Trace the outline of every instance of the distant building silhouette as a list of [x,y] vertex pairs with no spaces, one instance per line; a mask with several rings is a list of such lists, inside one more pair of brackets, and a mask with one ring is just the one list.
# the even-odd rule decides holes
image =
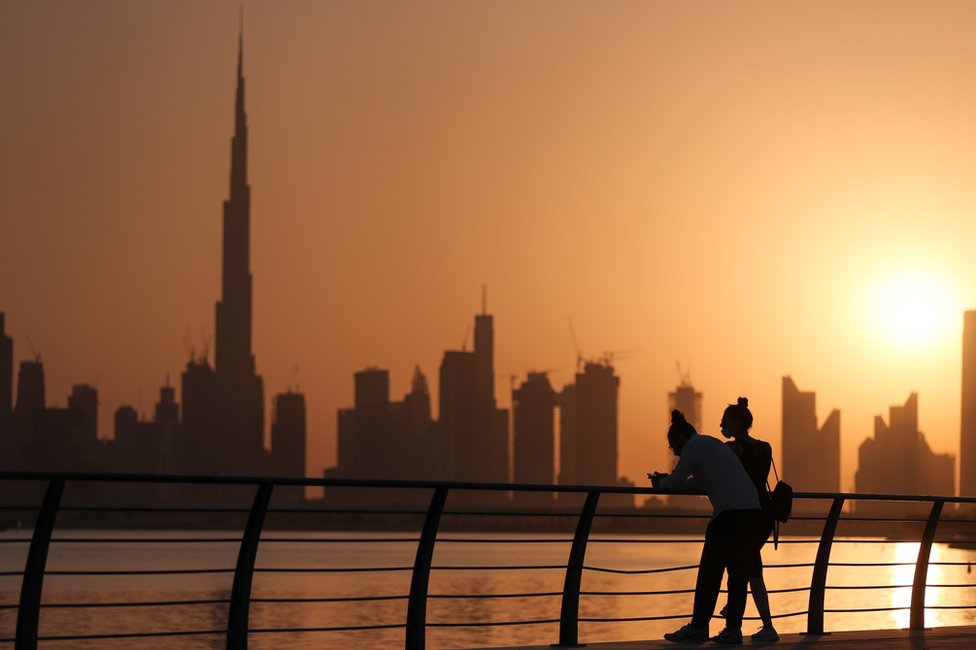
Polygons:
[[816,406],[816,396],[814,392],[800,392],[790,376],[783,376],[782,382],[782,475],[796,490],[815,492],[841,492],[840,475],[840,411],[834,408],[819,429],[817,425]]
[[[950,496],[954,494],[954,456],[933,453],[922,434],[918,429],[918,393],[912,393],[904,405],[890,407],[889,424],[885,423],[881,416],[876,416],[874,437],[865,440],[859,448],[859,461],[855,479],[855,491],[861,493],[883,493],[925,495],[945,495]],[[857,513],[891,512],[887,505],[867,501],[860,501],[855,504]],[[928,506],[899,506],[899,510],[920,514],[927,511]]]
[[[430,398],[426,378],[417,366],[411,384],[411,390],[401,402],[390,402],[389,371],[385,369],[369,368],[354,374],[355,389],[354,408],[338,410],[338,454],[337,465],[324,471],[326,478],[389,479],[427,479],[442,478],[435,470],[439,450],[435,445],[432,435],[434,426],[430,416]],[[382,490],[341,490],[326,493],[327,498],[346,501],[381,501],[390,499],[390,493]],[[417,503],[422,502],[428,496],[417,493]],[[398,493],[397,498],[410,500],[412,496]]]
[[17,390],[17,396],[14,409],[14,427],[17,437],[23,440],[29,438],[35,427],[35,421],[43,411],[46,403],[45,382],[43,363],[39,358],[33,361],[21,361],[19,368]]
[[69,409],[80,413],[82,425],[79,431],[82,437],[81,444],[96,445],[98,438],[98,390],[87,384],[77,384],[72,387],[72,392],[67,401]]
[[[307,455],[306,446],[306,407],[304,394],[289,391],[278,395],[274,398],[273,419],[271,430],[271,473],[277,476],[300,478],[305,476]],[[280,495],[291,501],[298,501],[304,498],[304,487],[280,487]]]
[[159,460],[160,440],[157,429],[151,421],[141,420],[136,409],[128,405],[123,405],[117,408],[114,418],[116,451],[124,459],[126,471],[131,472],[154,473],[159,471],[158,460]]
[[398,429],[403,432],[404,448],[401,462],[405,467],[405,478],[416,479],[425,479],[434,478],[430,469],[439,452],[434,443],[435,424],[432,419],[431,408],[431,399],[427,380],[419,366],[415,366],[410,392],[404,396],[403,402],[392,402],[391,407]]
[[[555,417],[556,395],[545,372],[529,372],[526,380],[512,392],[514,482],[523,483],[551,484],[555,482]],[[552,505],[554,495],[549,492],[514,492],[515,502],[524,505]]]
[[[17,402],[13,404],[12,340],[5,334],[5,315],[0,311],[0,466],[24,469],[57,469],[181,473],[211,475],[260,475],[276,469],[289,475],[304,476],[306,458],[304,396],[290,392],[276,397],[272,441],[278,448],[273,461],[264,444],[263,380],[257,372],[252,346],[252,276],[250,266],[250,189],[247,176],[248,131],[243,70],[243,33],[239,39],[228,198],[223,202],[221,292],[215,308],[214,358],[211,366],[209,343],[198,353],[194,350],[181,376],[182,406],[167,378],[150,421],[127,405],[116,410],[114,439],[98,440],[98,392],[85,384],[74,385],[66,409],[46,408],[43,366],[39,358],[21,363],[18,379]],[[220,502],[233,491],[218,494],[172,486],[152,492],[136,489],[125,491],[126,497],[214,499]]]
[[[164,437],[168,430],[165,424],[152,420],[143,419],[133,406],[123,405],[116,409],[114,417],[114,441],[111,447],[112,466],[118,471],[124,471],[128,473],[169,473],[173,469],[166,464],[169,460],[168,455],[167,442]],[[135,484],[126,486],[126,490],[116,490],[112,498],[113,502],[125,505],[141,505],[179,494],[182,487],[162,484]]]
[[557,479],[557,484],[570,485],[574,484],[577,476],[577,449],[578,445],[576,428],[577,420],[576,413],[577,409],[576,384],[567,384],[557,395],[557,406],[559,410],[559,469]]
[[[976,311],[966,311],[964,315],[962,363],[960,446],[959,471],[959,496],[972,497],[976,496]],[[976,510],[974,506],[964,506],[963,510],[972,513]]]
[[215,396],[215,386],[214,373],[205,355],[189,360],[181,376],[182,411],[181,424],[181,465],[186,473],[210,475],[217,472],[216,458],[220,452],[219,440],[213,433],[220,427]]
[[7,457],[12,451],[12,445],[13,381],[13,339],[5,333],[5,313],[0,311],[0,453]]
[[[446,478],[463,481],[502,482],[509,480],[508,411],[496,407],[494,390],[493,351],[493,323],[491,315],[483,313],[475,316],[475,348],[473,352],[461,351],[445,351],[440,370],[440,391],[438,429],[438,437],[444,451],[441,466]],[[504,493],[483,493],[479,495],[490,501]]]
[[[182,430],[179,420],[179,406],[176,401],[175,388],[169,385],[168,375],[166,384],[160,388],[159,400],[155,405],[153,421],[159,431],[160,441],[160,471],[164,473],[179,473],[183,471],[183,447]],[[174,494],[177,490],[171,490]]]
[[355,389],[354,394],[354,407],[351,418],[344,421],[347,427],[352,426],[344,432],[343,438],[353,445],[352,462],[350,477],[361,478],[392,478],[397,469],[400,446],[390,403],[389,371],[385,369],[368,368],[354,374]]
[[477,464],[479,456],[478,442],[485,440],[467,440],[476,437],[478,431],[477,368],[474,354],[466,351],[444,351],[439,373],[439,411],[437,436],[441,447],[439,474],[446,480],[486,480],[485,473],[476,471],[473,478],[471,474],[464,478],[463,469]]
[[573,474],[562,477],[564,482],[576,484],[614,485],[617,481],[618,443],[617,416],[617,403],[619,380],[610,364],[586,362],[582,373],[576,373],[571,413],[564,413],[561,418],[567,421],[571,419],[575,435],[575,447],[568,452],[574,457],[567,467],[573,467]]
[[223,231],[222,296],[216,307],[215,364],[214,369],[215,428],[209,434],[217,439],[217,455],[211,460],[217,474],[261,474],[264,454],[264,419],[263,380],[255,371],[255,360],[252,350],[252,277],[249,264],[250,224],[250,189],[247,179],[247,150],[248,134],[245,107],[245,82],[243,74],[243,42],[242,37],[239,47],[235,109],[235,129],[231,147],[230,197],[224,202]]
[[[619,381],[609,360],[597,362],[584,362],[583,372],[577,372],[573,386],[565,387],[559,399],[560,413],[560,437],[566,440],[560,444],[560,483],[580,485],[604,485],[633,484],[617,477],[618,463],[618,399]],[[617,507],[633,507],[633,497],[628,495],[607,495],[601,499],[601,504]]]
[[696,390],[688,378],[684,377],[674,391],[668,394],[668,409],[666,422],[670,422],[670,413],[675,409],[679,410],[688,422],[698,431],[702,432],[702,405],[703,397],[702,393]]
[[230,194],[223,205],[221,299],[216,303],[214,366],[210,365],[208,347],[199,354],[192,354],[182,375],[183,414],[178,443],[173,443],[171,453],[180,457],[180,464],[188,473],[214,475],[261,475],[265,470],[267,453],[264,446],[264,419],[263,380],[256,372],[255,358],[252,351],[252,276],[249,263],[250,235],[250,188],[247,178],[247,148],[248,136],[243,68],[243,41],[241,37],[238,56],[234,133],[231,142]]
[[[446,351],[441,362],[439,377],[439,416],[436,422],[431,419],[431,401],[427,379],[417,366],[411,382],[411,389],[401,402],[390,402],[389,370],[371,368],[355,373],[355,406],[350,409],[340,409],[337,414],[338,446],[337,465],[325,471],[327,478],[364,478],[450,480],[484,482],[504,482],[509,480],[508,411],[496,408],[494,390],[492,317],[482,312],[475,319],[475,351]],[[504,492],[486,494],[462,493],[451,499],[477,505],[493,504],[506,499]],[[353,496],[338,490],[327,498],[363,500],[382,497],[378,492],[363,491]]]

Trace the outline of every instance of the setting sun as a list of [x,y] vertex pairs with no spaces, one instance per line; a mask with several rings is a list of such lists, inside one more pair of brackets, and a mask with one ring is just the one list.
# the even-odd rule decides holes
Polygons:
[[913,269],[902,269],[877,275],[866,287],[866,313],[870,333],[872,337],[903,350],[931,347],[945,341],[957,324],[959,310],[953,299],[951,287],[948,281],[931,272]]

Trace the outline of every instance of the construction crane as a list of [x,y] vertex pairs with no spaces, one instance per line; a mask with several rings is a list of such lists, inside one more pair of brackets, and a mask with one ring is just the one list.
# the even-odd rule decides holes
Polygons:
[[201,335],[203,339],[203,343],[199,360],[202,363],[208,362],[209,358],[211,344],[213,340],[213,336],[208,336],[203,328],[201,328]]
[[41,355],[35,348],[30,337],[27,337],[27,341],[33,355],[35,362],[41,362]]
[[681,363],[679,361],[675,361],[677,369],[681,386],[690,386],[691,382],[690,369],[691,365],[690,358],[686,367],[682,367]]
[[189,327],[187,327],[183,335],[183,340],[184,346],[190,360],[191,361],[195,361],[195,348],[193,344],[192,337]]

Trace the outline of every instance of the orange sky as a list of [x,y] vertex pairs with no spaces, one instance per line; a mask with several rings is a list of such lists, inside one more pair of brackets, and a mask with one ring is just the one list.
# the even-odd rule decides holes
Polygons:
[[[620,362],[621,473],[633,478],[665,464],[666,393],[679,381],[675,361],[685,363],[704,398],[705,433],[715,434],[723,405],[747,394],[756,416],[755,435],[780,444],[780,377],[790,373],[801,389],[817,391],[819,418],[841,408],[843,488],[852,488],[857,445],[873,432],[873,417],[919,391],[921,428],[937,452],[958,453],[962,311],[976,304],[976,115],[976,4],[964,2],[397,2],[315,2],[246,2],[245,67],[249,116],[256,358],[269,397],[297,380],[309,403],[310,474],[334,463],[336,409],[352,404],[352,373],[370,364],[390,368],[394,399],[406,392],[415,362],[428,374],[434,393],[441,352],[459,348],[486,282],[495,323],[498,402],[508,406],[508,374],[548,368],[557,387],[570,381],[575,356],[566,321],[571,316],[583,355],[623,349],[640,351]],[[167,371],[176,383],[187,358],[183,338],[210,336],[219,289],[221,207],[228,185],[238,2],[1,1],[0,9],[0,302],[18,361],[29,357],[28,336],[45,360],[49,401],[63,405],[72,383],[94,381],[101,393],[103,436],[119,403],[131,403],[149,415]],[[942,297],[931,333],[903,346],[871,312],[891,278],[917,278]]]

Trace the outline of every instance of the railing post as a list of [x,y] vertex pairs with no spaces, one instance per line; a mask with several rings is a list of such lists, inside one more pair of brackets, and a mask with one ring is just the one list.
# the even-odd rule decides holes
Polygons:
[[924,531],[920,545],[913,584],[910,617],[910,630],[924,630],[925,606],[925,595],[927,579],[927,572],[931,548],[944,505],[944,500],[934,500]]
[[826,579],[833,538],[834,538],[838,521],[845,501],[845,497],[835,497],[832,504],[823,528],[811,581],[808,610],[808,620],[806,634],[815,634],[819,635],[824,633],[824,604],[826,584]]
[[578,637],[578,618],[580,589],[585,553],[592,522],[600,495],[599,491],[589,491],[579,517],[567,565],[561,604],[559,642],[554,647],[580,647]]
[[259,541],[273,486],[271,482],[261,482],[259,486],[252,505],[242,539],[233,581],[228,618],[226,646],[228,650],[246,650],[248,643],[248,629],[249,609],[254,568]]
[[48,551],[56,517],[65,484],[63,479],[52,479],[48,484],[35,524],[22,581],[15,637],[15,650],[35,650],[37,647],[42,590]]
[[434,491],[425,519],[418,545],[412,575],[408,604],[405,639],[405,650],[424,650],[426,639],[426,609],[430,571],[434,546],[441,516],[446,500],[448,491],[448,487],[437,487]]

